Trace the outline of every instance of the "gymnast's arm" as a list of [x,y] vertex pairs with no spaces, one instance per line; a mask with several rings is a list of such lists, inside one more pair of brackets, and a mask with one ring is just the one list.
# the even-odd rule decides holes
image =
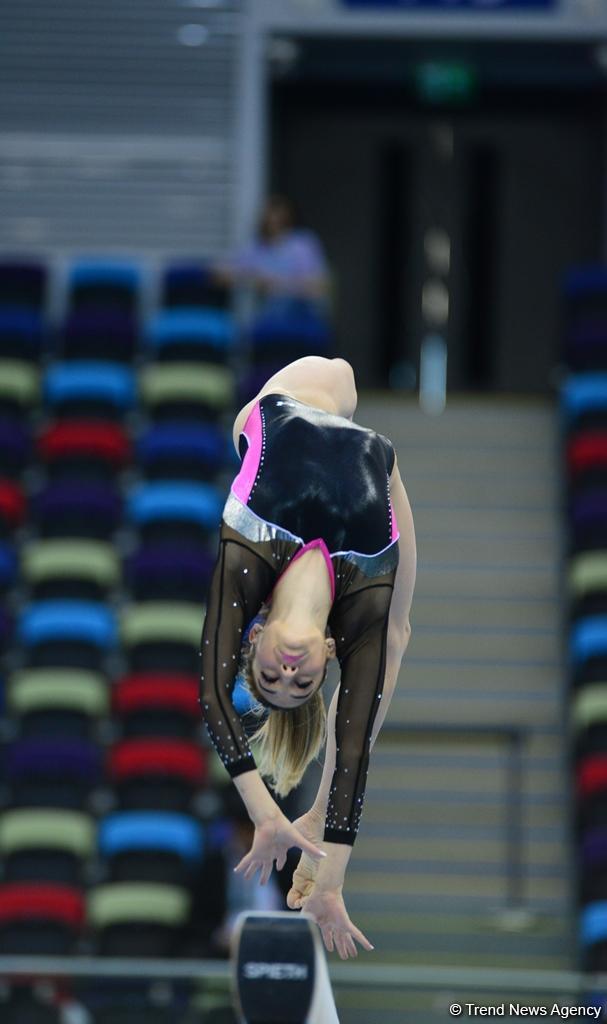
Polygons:
[[257,613],[272,585],[275,574],[263,559],[244,538],[240,539],[224,524],[221,530],[218,555],[209,590],[201,643],[200,701],[203,719],[211,741],[240,794],[252,821],[257,826],[281,813],[256,768],[241,719],[231,701],[238,668],[243,631]]
[[[373,723],[370,745],[372,749],[387,713],[396,685],[401,664],[411,636],[410,613],[416,576],[417,556],[415,535],[412,512],[396,461],[390,479],[391,493],[396,521],[399,529],[399,560],[390,607],[386,649],[386,660],[382,698]],[[312,814],[320,821],[324,822],[326,818],[329,794],[335,770],[336,758],[336,713],[340,687],[340,683],[334,692],[328,712],[326,749],[322,776],[317,796],[311,809]],[[346,868],[353,847],[340,844],[324,844],[324,849],[331,853],[326,862],[321,864],[319,869],[328,887],[337,887],[343,883]]]

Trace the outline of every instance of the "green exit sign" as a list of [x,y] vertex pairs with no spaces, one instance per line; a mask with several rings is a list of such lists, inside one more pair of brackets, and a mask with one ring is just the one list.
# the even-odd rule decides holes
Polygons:
[[471,65],[460,62],[441,62],[422,62],[415,67],[414,77],[416,90],[421,99],[431,102],[457,102],[471,99],[476,94],[478,83],[476,69]]

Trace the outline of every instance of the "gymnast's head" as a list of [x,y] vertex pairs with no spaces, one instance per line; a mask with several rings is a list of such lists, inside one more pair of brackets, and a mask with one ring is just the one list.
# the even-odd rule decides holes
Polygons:
[[309,762],[318,755],[326,735],[326,709],[321,689],[327,675],[330,660],[336,656],[335,642],[327,625],[324,631],[312,625],[296,635],[281,618],[272,615],[271,605],[264,603],[251,627],[243,647],[242,676],[251,694],[265,711],[264,721],[251,739],[261,744],[255,759],[260,773],[270,777],[277,793],[283,797],[298,784]]

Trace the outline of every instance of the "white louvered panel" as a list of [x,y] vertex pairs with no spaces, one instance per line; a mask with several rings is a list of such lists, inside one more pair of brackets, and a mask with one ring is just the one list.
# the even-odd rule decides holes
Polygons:
[[[27,246],[45,248],[119,248],[210,253],[224,252],[229,243],[235,188],[234,145],[238,47],[243,25],[242,0],[106,0],[102,5],[92,0],[22,0],[0,8],[0,213],[3,225],[2,249]],[[187,25],[198,26],[205,39],[201,46],[184,46],[179,37]]]
[[0,214],[3,224],[2,248],[28,245],[50,247],[122,247],[155,250],[169,249],[214,254],[224,251],[229,235],[233,184],[229,147],[217,145],[197,148],[171,140],[162,159],[152,146],[139,153],[133,140],[124,146],[126,153],[112,155],[112,148],[120,149],[120,142],[104,141],[104,157],[84,153],[75,143],[72,150],[65,139],[55,146],[47,139],[46,147],[24,146],[21,153],[14,138],[11,146],[0,146]]
[[[237,44],[243,21],[239,3],[224,4],[215,9],[184,6],[172,0],[110,0],[101,5],[91,0],[60,0],[51,8],[40,0],[23,0],[18,4],[4,4],[0,16],[0,127],[10,130],[78,131],[84,123],[88,131],[177,131],[200,136],[231,123],[233,115]],[[186,25],[200,26],[207,34],[202,46],[187,46],[179,42],[179,34]]]

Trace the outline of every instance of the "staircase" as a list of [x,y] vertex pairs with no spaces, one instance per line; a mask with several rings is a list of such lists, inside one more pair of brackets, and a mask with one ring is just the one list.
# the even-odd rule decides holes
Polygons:
[[[453,397],[438,418],[423,414],[414,398],[367,394],[360,399],[355,419],[392,438],[417,529],[418,573],[411,615],[412,636],[385,724],[372,753],[364,815],[343,890],[349,914],[376,947],[374,954],[359,952],[366,963],[446,966],[575,969],[575,936],[572,930],[572,875],[569,857],[568,779],[563,721],[564,675],[560,628],[559,562],[560,548],[558,458],[555,411],[548,401],[534,398]],[[405,993],[336,991],[343,1024],[414,1024],[437,1019],[437,992],[419,990]],[[516,771],[520,772],[520,821],[508,824],[507,795],[509,781],[517,789]],[[520,727],[520,760],[509,760],[513,750],[503,726]],[[520,878],[508,878],[508,843],[520,853]]]

